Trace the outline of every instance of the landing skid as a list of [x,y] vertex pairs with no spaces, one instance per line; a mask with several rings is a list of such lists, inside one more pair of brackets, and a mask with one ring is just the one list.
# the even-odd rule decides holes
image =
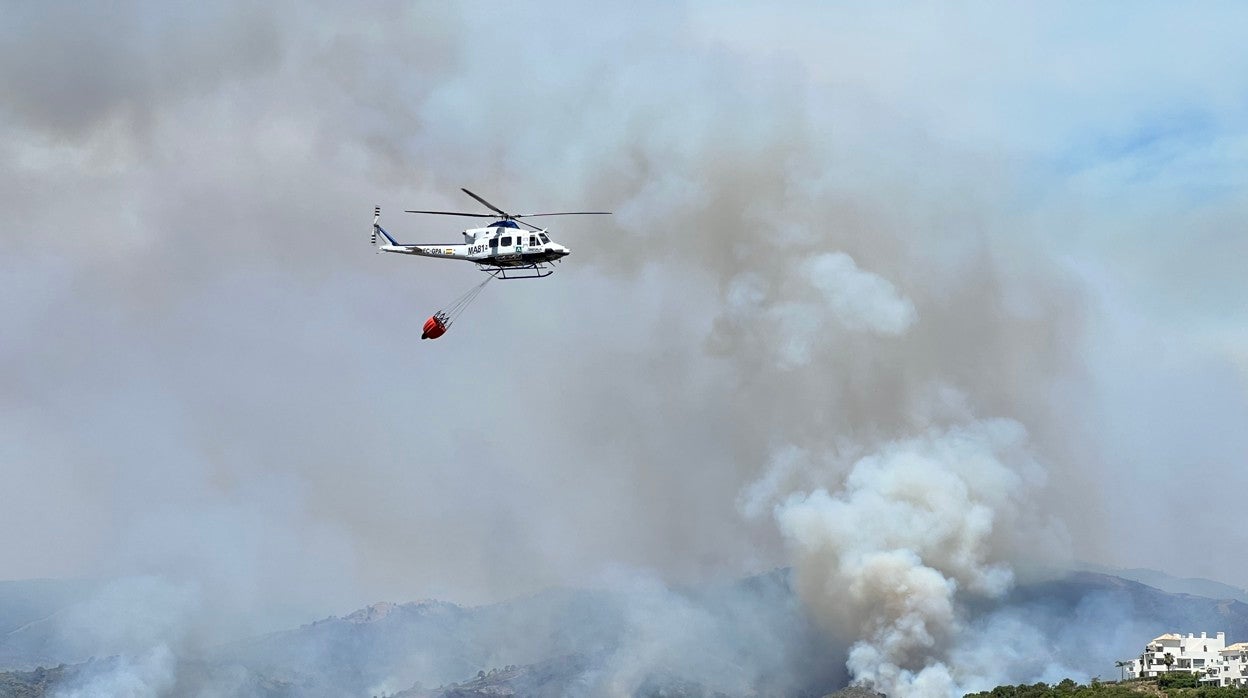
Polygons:
[[554,270],[543,264],[532,264],[523,266],[505,267],[478,267],[483,271],[497,279],[503,280],[544,278],[554,273]]

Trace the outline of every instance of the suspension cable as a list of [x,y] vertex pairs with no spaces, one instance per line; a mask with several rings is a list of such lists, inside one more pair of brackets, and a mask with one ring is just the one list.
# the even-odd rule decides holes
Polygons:
[[456,299],[441,312],[445,318],[444,325],[448,327],[455,321],[480,294],[488,283],[495,278],[490,276],[483,281],[470,289]]

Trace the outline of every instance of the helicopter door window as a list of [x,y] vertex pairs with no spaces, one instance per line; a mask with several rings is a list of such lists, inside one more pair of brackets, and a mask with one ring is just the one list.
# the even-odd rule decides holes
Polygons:
[[529,245],[532,246],[536,246],[539,244],[537,240],[537,237],[533,235],[530,235],[529,240]]
[[497,248],[498,246],[498,242],[499,242],[497,237],[492,237],[489,241],[489,246],[492,248]]
[[538,235],[543,243],[549,243],[549,239],[546,234],[542,233]]
[[511,236],[506,236],[501,239],[499,244],[503,247],[511,246],[511,242],[512,240]]

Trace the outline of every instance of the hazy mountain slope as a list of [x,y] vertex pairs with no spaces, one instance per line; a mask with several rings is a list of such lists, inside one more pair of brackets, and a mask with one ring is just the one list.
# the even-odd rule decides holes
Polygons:
[[65,610],[89,599],[101,586],[99,582],[88,580],[42,580],[0,581],[0,670],[17,669],[33,669],[37,664],[55,665],[64,661],[82,661],[86,656],[65,657],[62,639],[56,631],[52,619]]
[[[782,571],[714,588],[654,595],[560,590],[471,610],[444,604],[381,605],[231,648],[231,659],[277,676],[307,674],[341,689],[364,686],[382,694],[424,686],[410,695],[475,695],[508,690],[541,693],[541,686],[562,686],[553,695],[592,695],[598,681],[623,681],[635,691],[662,681],[689,691],[740,695],[764,689],[830,691],[843,685],[844,646],[814,629],[793,596],[786,573]],[[984,634],[1011,630],[1015,621],[1041,634],[1037,641],[1053,652],[1054,670],[1080,677],[1112,674],[1114,660],[1136,656],[1144,643],[1162,632],[1227,632],[1229,640],[1248,639],[1248,604],[1164,592],[1117,576],[1082,572],[1048,582],[1020,587],[1006,599],[974,609],[972,627]],[[336,656],[340,663],[319,670],[309,658]]]
[[1198,578],[1178,578],[1156,570],[1138,568],[1112,571],[1110,574],[1147,585],[1167,592],[1188,594],[1215,599],[1229,599],[1248,604],[1248,590],[1213,580]]
[[[788,586],[788,574],[779,572],[730,584],[680,592],[657,588],[632,592],[553,590],[529,597],[472,609],[437,602],[397,605],[379,603],[343,618],[332,618],[293,630],[222,648],[216,658],[245,665],[256,672],[281,678],[305,677],[341,693],[392,693],[416,685],[441,686],[510,665],[536,667],[563,657],[555,666],[579,666],[582,676],[552,677],[549,670],[531,669],[520,679],[532,682],[538,673],[556,682],[592,682],[586,694],[595,694],[592,681],[609,681],[632,689],[664,671],[679,679],[742,692],[755,685],[768,685],[782,691],[803,688],[805,683],[836,683],[843,675],[832,643],[809,623]],[[802,666],[831,667],[819,671],[799,670]]]
[[60,695],[89,697],[96,696],[229,696],[233,698],[298,698],[305,695],[302,686],[257,675],[237,666],[189,661],[173,663],[159,676],[148,674],[143,668],[126,659],[114,657],[107,659],[60,665],[49,668],[40,667],[29,671],[0,672],[0,698],[41,698]]
[[[158,695],[191,695],[205,685],[220,694],[278,698],[282,696],[350,696],[597,695],[607,692],[641,695],[822,695],[845,685],[845,644],[816,629],[791,589],[789,572],[782,570],[729,583],[673,591],[656,585],[623,591],[552,590],[532,596],[475,608],[434,601],[405,604],[375,604],[341,618],[332,617],[294,629],[224,645],[199,657],[125,656],[43,671],[0,674],[1,695],[38,695],[57,682],[96,686],[129,680],[145,682]],[[1146,641],[1164,632],[1227,632],[1228,641],[1248,640],[1248,604],[1170,593],[1111,575],[1081,572],[1056,580],[1019,587],[1005,599],[970,609],[972,632],[1002,639],[999,644],[1034,665],[1038,647],[1054,670],[1078,678],[1116,675],[1113,660],[1135,657]],[[76,649],[56,644],[67,631],[30,633],[48,623],[39,621],[1,639],[0,650],[15,638],[44,637],[39,653],[53,658]]]
[[595,672],[600,668],[599,659],[580,654],[573,654],[550,659],[530,665],[520,666],[511,665],[481,673],[478,677],[449,685],[426,689],[419,685],[394,694],[388,698],[464,698],[482,696],[532,696],[536,698],[589,695]]
[[[1248,640],[1248,605],[1236,601],[1212,599],[1184,594],[1171,594],[1131,580],[1089,572],[1077,572],[1059,580],[1024,586],[1015,590],[992,618],[1014,620],[1037,631],[1044,639],[1058,664],[1084,674],[1073,679],[1117,676],[1113,661],[1135,658],[1141,652],[1145,643],[1163,633],[1226,633],[1228,642]],[[990,631],[985,622],[984,632]]]
[[[1171,593],[1134,581],[1111,575],[1077,571],[1060,580],[1020,587],[1010,598],[1010,604],[1057,613],[1057,617],[1085,617],[1096,604],[1106,603],[1104,610],[1121,618],[1154,628],[1160,632],[1225,631],[1229,641],[1248,641],[1248,604],[1234,600],[1206,597],[1182,593]],[[1140,638],[1141,645],[1156,634]],[[1106,615],[1107,625],[1114,615]]]
[[0,635],[4,635],[26,624],[51,615],[59,610],[88,598],[98,587],[100,583],[89,580],[61,580],[39,579],[40,580],[0,581]]

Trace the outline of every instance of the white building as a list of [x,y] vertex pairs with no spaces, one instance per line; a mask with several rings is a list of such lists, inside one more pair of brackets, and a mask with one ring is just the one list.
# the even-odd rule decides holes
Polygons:
[[1201,679],[1201,683],[1216,686],[1227,686],[1248,687],[1248,642],[1242,642],[1227,646],[1219,652],[1220,658],[1216,664],[1207,668]]
[[1127,666],[1125,674],[1127,678],[1154,678],[1168,671],[1178,671],[1203,674],[1210,668],[1223,662],[1222,652],[1226,649],[1224,632],[1218,632],[1215,637],[1209,637],[1203,631],[1199,637],[1189,633],[1186,637],[1175,634],[1166,634],[1154,639],[1146,645],[1144,652]]

